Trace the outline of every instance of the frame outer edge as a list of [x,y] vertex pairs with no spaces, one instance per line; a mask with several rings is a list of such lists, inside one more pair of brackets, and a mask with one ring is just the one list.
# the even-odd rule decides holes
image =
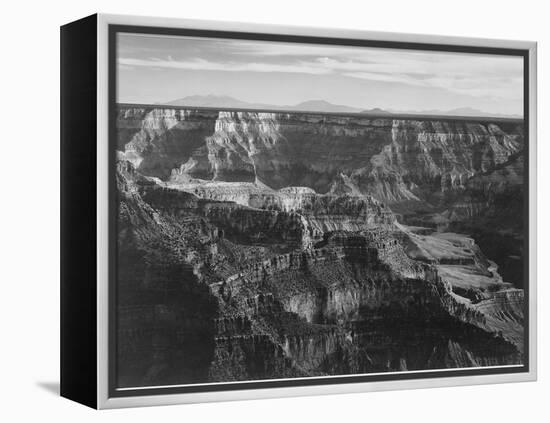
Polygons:
[[[97,342],[96,331],[97,309],[95,301],[97,285],[95,262],[96,200],[94,196],[96,165],[95,148],[97,123],[95,105],[97,90],[96,68],[97,58],[94,53],[97,46],[97,17],[95,13],[60,26],[60,136],[61,140],[60,181],[60,213],[61,217],[60,238],[60,387],[60,396],[92,408],[97,407],[97,380],[95,376],[97,368]],[[83,184],[90,187],[88,191],[76,189]],[[78,108],[82,109],[80,113],[75,112]]]
[[537,338],[537,265],[538,258],[537,255],[537,171],[538,167],[537,118],[537,42],[531,42],[529,48],[529,150],[529,282],[529,374],[532,378],[531,380],[536,381],[538,365],[537,360],[538,355],[537,350],[538,345]]
[[109,358],[108,351],[109,334],[108,327],[108,281],[109,277],[108,254],[109,249],[108,234],[109,227],[108,216],[108,194],[109,190],[108,179],[109,174],[108,135],[108,25],[105,14],[97,14],[97,21],[97,166],[97,278],[97,389],[97,409],[104,408],[108,400],[108,362]]
[[103,14],[97,14],[110,23],[121,25],[153,26],[223,31],[248,32],[256,32],[279,35],[289,35],[334,38],[366,39],[377,41],[392,41],[399,42],[455,45],[475,47],[488,47],[529,50],[537,43],[533,41],[501,39],[474,37],[444,36],[419,33],[402,33],[378,31],[372,31],[344,28],[329,28],[313,26],[306,26],[252,23],[248,22],[224,21],[155,17],[135,15]]
[[[537,182],[537,144],[536,140],[537,130],[537,42],[525,41],[400,33],[376,32],[357,30],[260,24],[107,14],[97,14],[97,217],[97,359],[97,409],[106,409],[145,406],[182,404],[202,402],[227,401],[367,392],[516,382],[537,381],[537,329],[536,266]],[[167,27],[276,34],[362,39],[419,43],[433,43],[474,47],[491,47],[529,50],[529,58],[529,237],[529,372],[513,374],[483,375],[429,379],[423,379],[289,387],[197,393],[156,395],[109,398],[108,376],[108,275],[108,215],[108,170],[108,29],[109,24]]]

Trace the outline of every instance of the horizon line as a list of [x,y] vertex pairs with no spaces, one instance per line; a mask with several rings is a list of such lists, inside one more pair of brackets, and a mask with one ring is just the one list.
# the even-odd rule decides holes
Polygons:
[[396,113],[387,111],[384,113],[372,113],[368,111],[360,112],[336,112],[309,110],[300,110],[280,108],[252,108],[224,107],[181,105],[176,105],[161,103],[138,103],[114,102],[118,107],[131,107],[154,108],[195,110],[218,111],[241,112],[272,113],[304,114],[328,116],[342,116],[381,119],[404,120],[441,120],[464,121],[487,122],[520,123],[525,124],[525,117],[514,117],[483,115],[478,116],[458,115],[431,115],[420,113]]

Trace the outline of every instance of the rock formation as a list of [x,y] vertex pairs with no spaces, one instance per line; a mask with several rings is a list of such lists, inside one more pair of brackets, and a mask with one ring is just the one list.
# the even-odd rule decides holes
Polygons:
[[523,260],[517,244],[491,255],[482,245],[502,235],[520,237],[523,190],[523,131],[521,121],[484,122],[381,119],[320,114],[236,112],[159,107],[124,107],[117,112],[118,144],[117,185],[119,202],[118,233],[118,377],[120,386],[194,383],[443,368],[519,364],[523,361],[523,297],[521,272],[514,270]]

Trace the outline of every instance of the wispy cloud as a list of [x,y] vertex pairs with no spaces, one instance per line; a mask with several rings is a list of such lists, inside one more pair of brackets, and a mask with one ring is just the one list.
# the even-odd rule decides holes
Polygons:
[[191,60],[175,60],[170,54],[166,59],[156,58],[141,59],[126,57],[119,58],[119,65],[127,67],[142,67],[205,71],[236,72],[295,73],[318,75],[334,75],[375,81],[405,84],[420,87],[434,87],[469,95],[516,99],[521,98],[522,91],[521,63],[505,60],[496,68],[494,59],[480,58],[472,58],[468,67],[461,66],[459,58],[449,57],[444,61],[434,62],[431,57],[428,61],[415,60],[408,57],[396,57],[386,56],[384,61],[362,60],[338,60],[327,57],[301,58],[286,63],[260,62],[224,62],[195,58]]
[[[523,83],[523,63],[520,57],[365,47],[339,46],[188,37],[138,36],[126,34],[119,39],[119,65],[121,70],[144,72],[148,70],[173,70],[206,72],[201,76],[201,85],[208,89],[208,81],[219,84],[226,79],[222,73],[248,72],[257,74],[253,78],[262,78],[274,90],[283,91],[291,80],[295,84],[304,79],[300,75],[322,76],[325,90],[337,93],[338,87],[349,92],[350,102],[357,104],[365,95],[364,91],[353,96],[353,87],[357,80],[370,82],[368,86],[379,90],[378,98],[383,98],[384,90],[391,90],[393,96],[401,101],[414,90],[420,103],[424,92],[432,96],[437,89],[439,97],[454,96],[451,102],[470,105],[466,97],[472,97],[471,104],[481,104],[474,99],[483,99],[483,106],[488,107],[493,102],[495,110],[510,109],[518,110],[522,109]],[[319,91],[319,79],[311,78],[311,88],[299,86],[301,95],[312,91],[318,97],[323,95]],[[185,74],[170,73],[166,77],[181,80]]]
[[262,57],[283,57],[290,56],[303,60],[309,60],[308,67],[320,66],[336,74],[340,73],[344,76],[375,81],[400,83],[421,87],[436,87],[463,94],[499,98],[522,99],[523,64],[521,58],[506,56],[450,53],[444,52],[431,52],[377,48],[366,48],[327,46],[306,46],[298,44],[271,43],[263,45],[253,42],[242,42],[234,45],[235,51],[243,55]]
[[330,69],[315,65],[315,63],[307,64],[308,63],[285,64],[261,63],[238,63],[216,62],[199,59],[184,61],[156,59],[145,59],[119,58],[119,65],[126,66],[136,66],[158,68],[211,71],[240,72],[248,71],[249,72],[269,72],[302,73],[319,75],[333,73]]

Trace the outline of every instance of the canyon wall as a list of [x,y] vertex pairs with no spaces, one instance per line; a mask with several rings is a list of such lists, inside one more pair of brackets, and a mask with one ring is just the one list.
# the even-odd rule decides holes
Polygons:
[[449,191],[466,188],[470,177],[492,172],[499,166],[513,160],[524,148],[523,125],[520,121],[507,121],[421,120],[304,114],[211,111],[162,108],[131,108],[124,106],[118,111],[119,147],[142,173],[177,182],[185,182],[190,178],[226,181],[253,182],[259,180],[274,189],[292,186],[313,188],[318,193],[327,193],[342,174],[348,176],[350,182],[363,192],[367,192],[389,205],[404,200],[433,199]]
[[397,371],[522,364],[524,355],[524,292],[499,274],[503,256],[488,255],[475,236],[436,232],[457,223],[477,233],[478,220],[490,231],[499,227],[520,234],[517,210],[523,194],[523,139],[521,123],[513,121],[486,122],[415,120],[330,115],[241,112],[124,106],[118,112],[117,321],[118,382],[120,386],[217,382]]

